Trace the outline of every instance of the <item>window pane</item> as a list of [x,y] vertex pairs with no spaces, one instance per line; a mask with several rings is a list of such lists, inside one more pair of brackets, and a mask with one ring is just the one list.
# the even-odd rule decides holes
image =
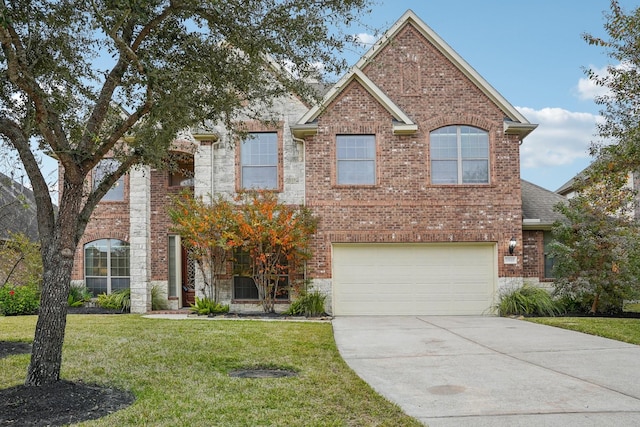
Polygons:
[[430,136],[431,155],[432,159],[457,159],[458,155],[457,140],[457,132],[456,127],[452,127],[450,126],[433,131]]
[[550,255],[550,249],[551,251],[550,244],[554,241],[551,232],[546,231],[543,233],[544,251],[544,270],[545,278],[553,278],[553,268],[555,263],[555,259]]
[[277,167],[252,167],[246,166],[242,168],[243,184],[243,188],[275,189],[277,188]]
[[115,239],[102,239],[86,244],[84,248],[85,260],[85,282],[87,287],[96,295],[112,292],[119,289],[129,289],[130,264],[129,249],[129,243]]
[[107,276],[108,268],[107,264],[108,260],[108,240],[102,239],[104,240],[98,240],[85,245],[85,276]]
[[439,160],[431,162],[432,170],[432,184],[456,184],[458,180],[457,162],[456,160],[450,161]]
[[168,245],[168,296],[173,297],[177,296],[178,282],[178,270],[181,266],[178,265],[179,258],[177,252],[178,240],[177,236],[169,236]]
[[276,300],[288,300],[289,298],[289,279],[288,275],[280,275],[279,278],[278,288],[275,297]]
[[242,188],[277,189],[277,170],[278,160],[277,133],[253,133],[242,143],[241,150],[241,162]]
[[431,153],[432,159],[436,160],[451,159],[457,159],[458,155],[457,145],[455,140],[451,140],[447,139],[443,140],[437,139],[435,141],[431,140]]
[[463,183],[488,183],[488,160],[466,160],[462,162]]
[[488,158],[488,136],[487,132],[478,129],[466,127],[461,132],[461,140],[462,158]]
[[337,171],[337,180],[338,184],[368,185],[375,184],[375,160],[376,154],[375,139],[375,135],[338,135],[336,139]]
[[484,130],[468,126],[448,126],[431,132],[430,137],[431,175],[433,184],[483,184],[489,182],[489,144],[488,133]]
[[111,240],[111,276],[129,276],[129,245],[125,242],[117,240]]
[[130,279],[128,278],[112,278],[111,281],[111,292],[114,292],[120,290],[124,290],[129,289],[130,285]]
[[357,185],[374,184],[375,169],[374,169],[375,165],[373,161],[340,161],[338,164],[338,184],[353,184]]
[[243,299],[258,300],[258,291],[252,278],[251,277],[235,276],[234,279],[234,299]]
[[107,293],[107,277],[102,278],[98,278],[86,277],[85,282],[86,286],[89,291],[92,292],[93,296],[97,296],[104,293]]
[[[97,188],[105,177],[117,169],[121,163],[114,159],[102,159],[94,169],[93,174],[93,189]],[[120,177],[118,180],[107,193],[103,196],[102,201],[120,201],[124,200],[124,177]]]

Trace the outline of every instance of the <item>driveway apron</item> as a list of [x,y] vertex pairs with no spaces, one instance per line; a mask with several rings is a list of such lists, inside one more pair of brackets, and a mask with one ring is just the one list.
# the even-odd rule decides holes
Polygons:
[[350,367],[379,393],[398,405],[409,415],[432,427],[487,426],[640,426],[640,346],[509,318],[464,316],[364,316],[360,317],[337,317],[333,321],[335,339],[341,355]]

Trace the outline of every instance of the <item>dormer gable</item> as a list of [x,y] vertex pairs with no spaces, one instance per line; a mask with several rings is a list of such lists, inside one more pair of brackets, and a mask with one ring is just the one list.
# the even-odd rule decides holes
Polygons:
[[377,86],[355,65],[341,80],[328,91],[321,103],[308,111],[292,128],[294,135],[300,138],[306,136],[315,134],[317,131],[317,124],[315,121],[320,114],[324,111],[324,108],[334,101],[351,82],[355,81],[359,84],[390,113],[393,118],[392,126],[394,134],[409,134],[417,132],[417,125]]
[[360,59],[343,78],[338,81],[327,93],[320,104],[309,110],[291,129],[295,136],[299,138],[317,134],[317,119],[351,82],[355,80],[363,86],[393,117],[393,134],[411,134],[417,131],[418,125],[371,80],[366,75],[362,70],[372,63],[380,52],[387,46],[409,25],[416,30],[429,42],[475,86],[504,113],[504,120],[503,124],[505,134],[511,134],[518,135],[521,140],[537,127],[536,123],[532,124],[517,110],[453,49],[411,10],[407,10],[403,15]]

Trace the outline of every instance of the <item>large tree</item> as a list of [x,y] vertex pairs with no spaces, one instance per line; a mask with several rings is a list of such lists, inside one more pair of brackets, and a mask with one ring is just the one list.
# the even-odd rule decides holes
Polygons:
[[[18,154],[35,192],[44,269],[41,305],[25,384],[37,386],[59,380],[71,272],[75,250],[97,203],[125,172],[138,165],[162,165],[176,132],[207,121],[232,123],[238,112],[257,117],[277,95],[292,91],[306,98],[313,91],[303,82],[315,72],[319,62],[328,73],[338,71],[345,64],[335,58],[350,37],[330,34],[362,13],[369,0],[92,0],[17,0],[0,2],[0,135]],[[57,216],[36,157],[34,145],[58,158],[61,170],[59,204]],[[87,187],[85,180],[104,156],[116,158],[117,165],[97,186]]]
[[[640,295],[640,226],[632,215],[634,193],[627,185],[627,174],[610,172],[605,176],[600,176],[592,171],[587,178],[577,178],[576,183],[577,195],[566,202],[557,206],[558,210],[565,215],[566,221],[555,223],[553,230],[555,241],[552,245],[552,254],[555,260],[554,266],[555,290],[559,296],[567,297],[576,302],[579,309],[595,314],[599,312],[617,313],[622,311],[624,300],[635,299]],[[600,169],[600,165],[594,165],[595,170]]]
[[587,42],[604,49],[612,61],[603,75],[588,69],[588,76],[596,84],[607,91],[596,99],[603,120],[598,125],[599,142],[592,144],[591,151],[597,160],[576,180],[577,196],[558,208],[567,217],[568,222],[556,225],[554,232],[558,241],[555,246],[557,287],[562,292],[574,295],[590,295],[590,311],[594,313],[600,310],[620,310],[624,298],[637,297],[640,286],[638,279],[640,260],[640,232],[636,218],[638,207],[636,190],[629,187],[629,177],[640,170],[640,7],[629,13],[625,12],[616,0],[612,0],[605,25],[606,37],[598,37],[588,34],[583,35]]
[[598,124],[598,133],[602,142],[592,144],[592,153],[600,160],[591,170],[596,178],[612,172],[625,173],[638,170],[640,166],[640,7],[628,13],[621,8],[617,0],[611,0],[611,12],[606,15],[607,19],[605,26],[607,37],[603,38],[585,34],[584,38],[588,43],[603,48],[613,61],[607,68],[606,73],[600,74],[588,69],[589,78],[597,85],[606,89],[606,94],[596,97],[596,103],[602,107],[600,113],[604,120]]

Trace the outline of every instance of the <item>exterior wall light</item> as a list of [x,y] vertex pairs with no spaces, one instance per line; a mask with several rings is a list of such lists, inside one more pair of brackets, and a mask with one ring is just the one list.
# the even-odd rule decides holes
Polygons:
[[512,237],[509,242],[508,250],[510,255],[513,255],[515,247],[516,247],[517,243],[515,237]]

